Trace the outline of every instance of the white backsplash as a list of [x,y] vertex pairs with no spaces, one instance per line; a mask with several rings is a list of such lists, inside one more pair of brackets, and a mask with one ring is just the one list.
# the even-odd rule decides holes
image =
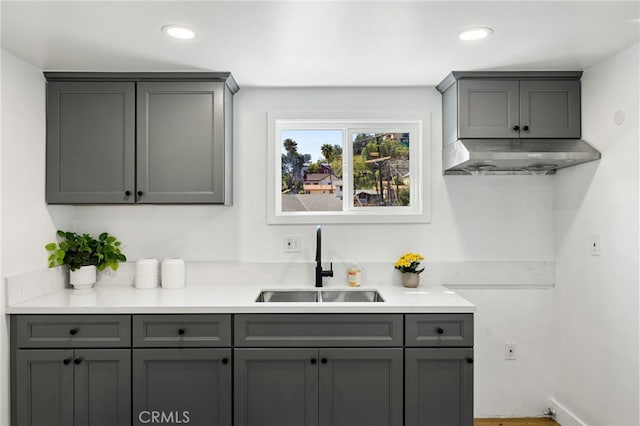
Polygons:
[[[555,286],[555,262],[458,262],[430,262],[426,264],[426,270],[421,275],[421,282],[425,284],[440,284],[452,288],[548,288]],[[222,285],[251,284],[261,280],[264,288],[293,287],[305,288],[314,286],[314,263],[240,263],[218,262],[186,262],[186,282],[188,286],[197,285]],[[43,269],[5,278],[6,302],[10,305],[17,303],[68,287],[68,275],[65,268],[59,267],[51,269]],[[380,287],[392,285],[400,285],[400,273],[393,268],[393,263],[376,263],[358,263],[363,270],[362,287]],[[97,286],[133,286],[135,277],[135,262],[127,262],[120,265],[118,271],[106,270],[99,273]],[[347,286],[347,270],[352,263],[338,263],[333,265],[334,277],[323,279],[325,287],[334,287]],[[326,270],[328,265],[323,262],[323,266]]]

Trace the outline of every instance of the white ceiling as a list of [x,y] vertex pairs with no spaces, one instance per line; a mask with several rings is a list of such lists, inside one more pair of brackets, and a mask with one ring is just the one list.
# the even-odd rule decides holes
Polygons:
[[[3,0],[1,4],[1,39],[3,48],[46,70],[113,71],[155,71],[188,70],[232,71],[240,86],[384,86],[436,85],[450,70],[583,69],[640,40],[639,1],[556,1],[546,2],[502,1],[498,2],[422,1],[227,1],[130,1],[126,2],[104,1],[37,2]],[[170,39],[159,31],[165,24],[184,24],[196,29],[198,38],[185,42]],[[473,26],[490,26],[495,32],[492,38],[479,42],[461,42],[456,37],[458,30]]]

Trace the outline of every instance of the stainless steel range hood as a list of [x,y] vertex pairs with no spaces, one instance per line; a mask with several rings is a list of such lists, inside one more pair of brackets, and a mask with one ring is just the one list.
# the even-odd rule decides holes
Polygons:
[[600,159],[601,154],[581,138],[581,109],[580,86],[581,71],[453,71],[435,88],[442,94],[443,142],[443,171],[445,175],[460,174],[472,175],[495,174],[511,175],[520,174],[530,174],[537,175],[552,174],[558,169]]
[[586,162],[597,160],[601,158],[601,154],[585,141],[578,139],[460,139],[443,147],[443,169],[445,175],[482,175],[486,174],[503,175],[531,174],[535,175],[554,174],[556,169],[567,167]]

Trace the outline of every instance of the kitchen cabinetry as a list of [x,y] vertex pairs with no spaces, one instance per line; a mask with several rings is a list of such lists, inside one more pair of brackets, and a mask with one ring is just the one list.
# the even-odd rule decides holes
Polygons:
[[313,314],[41,315],[11,315],[11,356],[12,426],[127,425],[144,425],[152,422],[215,426],[351,426],[355,425],[382,426],[473,425],[473,314],[340,314],[318,313]]
[[156,416],[173,424],[186,423],[191,425],[214,426],[231,426],[231,380],[231,315],[134,315],[133,320],[133,425],[146,425]]
[[288,315],[237,315],[235,323],[235,422],[236,426],[301,425],[339,426],[344,425],[402,425],[402,315]]
[[11,322],[13,355],[12,360],[11,379],[13,396],[12,401],[12,424],[18,426],[121,425],[131,425],[131,383],[130,323],[130,316],[76,316],[32,315],[13,317]]
[[447,425],[469,426],[473,423],[473,314],[417,314],[406,316],[405,385],[405,426],[432,426]]
[[580,138],[581,133],[580,110],[580,82],[581,72],[453,72],[436,87],[443,95],[443,135],[445,145],[466,138]]
[[232,128],[233,94],[239,89],[230,73],[46,73],[47,81],[47,172],[46,197],[49,204],[128,204],[141,203],[232,204]]

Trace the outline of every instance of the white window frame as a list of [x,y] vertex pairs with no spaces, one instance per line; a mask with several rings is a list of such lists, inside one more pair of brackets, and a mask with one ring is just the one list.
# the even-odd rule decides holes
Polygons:
[[[267,224],[325,224],[390,223],[430,223],[430,178],[431,170],[426,156],[430,153],[429,144],[424,137],[424,120],[418,113],[370,114],[334,113],[326,114],[294,112],[296,113],[268,113],[268,137]],[[283,212],[281,208],[282,201],[281,192],[281,133],[285,130],[343,130],[343,211]],[[350,161],[353,149],[351,136],[354,132],[359,133],[371,132],[384,133],[410,133],[409,159],[410,165],[410,206],[354,207],[352,197],[347,195],[353,193],[353,184]]]

